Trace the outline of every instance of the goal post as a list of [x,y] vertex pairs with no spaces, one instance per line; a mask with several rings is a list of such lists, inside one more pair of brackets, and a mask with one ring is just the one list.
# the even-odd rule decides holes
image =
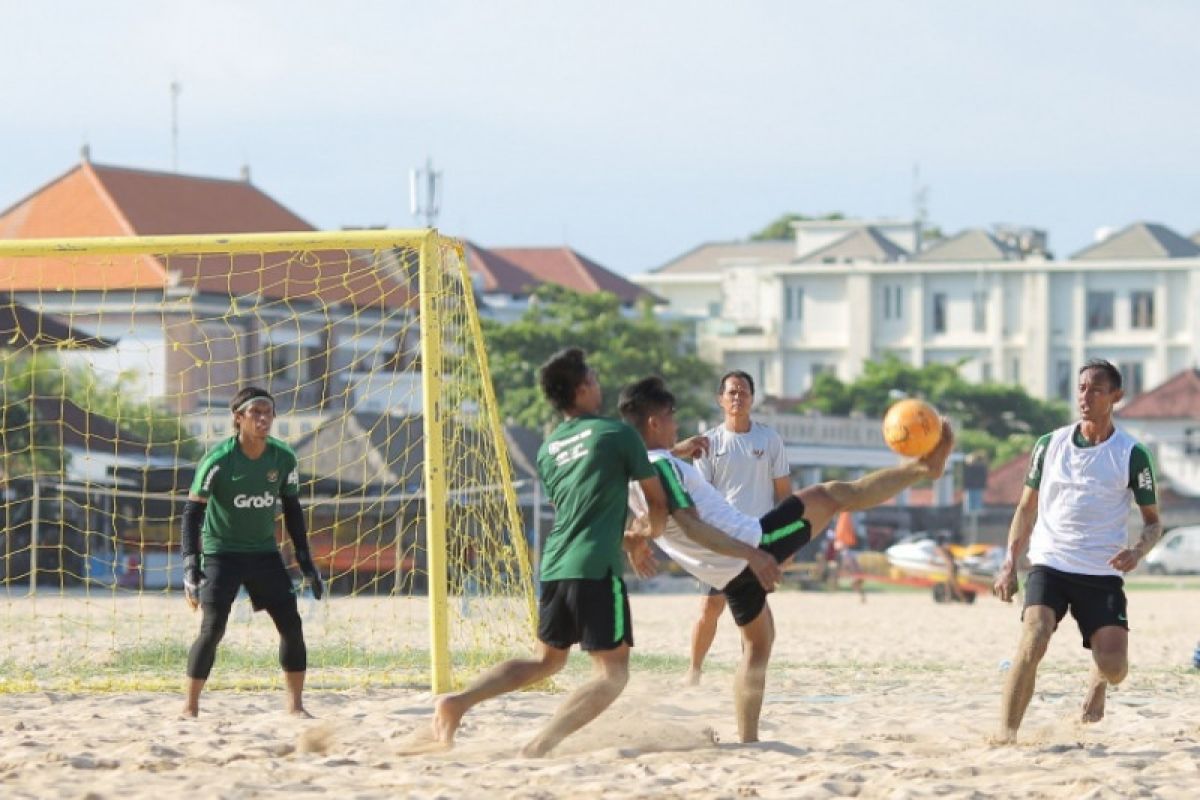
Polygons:
[[[184,649],[198,627],[182,600],[178,518],[197,456],[231,434],[228,401],[244,385],[261,385],[277,397],[275,435],[296,450],[314,557],[331,590],[326,602],[302,601],[313,686],[409,684],[423,671],[435,693],[452,689],[456,673],[527,649],[534,626],[535,601],[521,495],[531,494],[534,476],[514,472],[493,389],[471,280],[461,244],[432,230],[357,230],[334,232],[0,240],[0,360],[4,380],[0,408],[0,523],[0,673],[0,690],[70,684],[97,688],[177,684]],[[236,610],[223,646],[234,666],[214,670],[214,685],[272,684],[273,629]],[[283,527],[277,533],[290,565]]]

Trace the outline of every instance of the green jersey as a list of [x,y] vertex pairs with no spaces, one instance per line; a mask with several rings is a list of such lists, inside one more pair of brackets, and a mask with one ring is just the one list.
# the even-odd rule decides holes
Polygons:
[[270,552],[276,549],[277,497],[298,495],[297,457],[288,445],[272,437],[268,437],[266,449],[257,459],[249,459],[240,447],[236,437],[230,437],[208,452],[199,463],[190,492],[208,501],[202,531],[202,554]]
[[623,422],[587,415],[568,419],[558,426],[543,443],[537,457],[538,474],[556,511],[554,526],[546,539],[541,564],[541,580],[600,579],[611,573],[618,576],[623,573],[622,542],[626,515],[629,481],[648,479],[655,474],[649,462],[645,445],[637,432]]

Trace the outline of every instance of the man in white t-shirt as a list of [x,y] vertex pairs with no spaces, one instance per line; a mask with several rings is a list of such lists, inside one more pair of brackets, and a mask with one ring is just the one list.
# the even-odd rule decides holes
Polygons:
[[[995,581],[994,593],[1008,603],[1017,591],[1016,564],[1027,548],[1032,568],[1026,582],[1022,640],[1003,692],[1000,739],[1013,742],[1034,690],[1037,669],[1052,635],[1069,608],[1077,623],[1085,647],[1092,651],[1094,667],[1080,717],[1084,723],[1099,721],[1104,715],[1107,685],[1121,683],[1128,671],[1128,624],[1122,574],[1132,570],[1162,536],[1151,455],[1112,421],[1113,408],[1123,397],[1121,373],[1107,360],[1091,360],[1080,369],[1077,393],[1080,421],[1047,434],[1036,443],[1024,489],[1010,527],[1007,557]],[[1126,526],[1131,500],[1137,504],[1144,524],[1136,545],[1129,547]]]
[[[694,467],[738,510],[754,518],[760,517],[791,494],[790,470],[783,441],[775,430],[750,418],[754,395],[754,382],[750,375],[742,371],[730,371],[720,379],[717,401],[725,416],[722,423],[704,432],[708,450],[693,460]],[[704,660],[714,640],[719,619],[726,606],[725,596],[720,590],[702,583],[703,597],[700,614],[692,628],[689,670],[685,681],[691,685],[699,684]]]
[[[932,452],[921,459],[871,473],[853,482],[834,481],[799,489],[758,519],[736,509],[691,465],[670,454],[678,433],[674,415],[674,398],[660,377],[645,378],[623,389],[617,406],[625,422],[638,430],[646,444],[650,460],[665,489],[670,516],[667,525],[655,542],[677,563],[700,580],[723,591],[742,638],[742,656],[733,687],[740,740],[744,742],[757,742],[766,671],[774,637],[773,618],[766,598],[780,576],[778,565],[794,555],[811,537],[813,530],[823,530],[839,511],[864,509],[878,504],[920,481],[941,476],[955,440],[948,423],[943,423],[942,439]],[[642,525],[646,508],[640,485],[630,484],[629,502],[636,518],[626,533],[626,550],[637,574],[644,577],[654,573],[654,559],[649,547],[648,526]]]

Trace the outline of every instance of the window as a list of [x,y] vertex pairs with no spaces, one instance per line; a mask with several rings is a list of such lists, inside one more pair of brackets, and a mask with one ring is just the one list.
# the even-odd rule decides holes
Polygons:
[[986,332],[987,326],[987,305],[988,295],[986,291],[977,291],[972,294],[973,326],[974,332],[981,333]]
[[1131,397],[1139,394],[1144,390],[1143,371],[1143,364],[1140,362],[1121,362],[1117,365],[1122,375],[1123,386],[1126,397]]
[[1184,429],[1184,448],[1185,454],[1189,455],[1200,454],[1200,427],[1192,427]]
[[933,304],[932,315],[932,329],[934,333],[946,333],[946,313],[947,297],[945,293],[935,293],[932,297]]
[[884,287],[884,319],[902,319],[902,287],[897,285],[893,286],[889,285]]
[[993,381],[992,365],[990,361],[983,361],[981,364],[981,382],[988,383]]
[[1072,399],[1074,376],[1071,362],[1067,360],[1060,360],[1056,362],[1056,396],[1060,399],[1068,401]]
[[900,320],[903,316],[902,293],[902,287],[898,285],[894,287],[895,318]]
[[784,289],[785,299],[785,319],[797,321],[802,319],[803,291],[802,287],[790,287]]
[[1017,384],[1021,383],[1021,360],[1019,356],[1012,356],[1010,363],[1010,383]]
[[1110,291],[1088,291],[1087,296],[1087,331],[1096,331],[1113,330],[1114,293]]
[[721,317],[722,311],[722,303],[718,301],[708,303],[708,313],[710,317],[715,318]]
[[1131,327],[1135,329],[1150,329],[1154,327],[1154,299],[1152,291],[1133,291],[1130,296],[1130,311]]

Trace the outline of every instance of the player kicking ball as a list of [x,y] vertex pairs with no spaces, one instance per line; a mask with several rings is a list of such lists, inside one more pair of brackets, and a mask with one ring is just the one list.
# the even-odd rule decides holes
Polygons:
[[294,546],[295,558],[318,600],[324,589],[309,551],[306,526],[298,495],[297,458],[288,445],[268,435],[275,417],[274,398],[263,389],[248,387],[238,392],[231,402],[235,435],[217,445],[199,462],[183,515],[184,596],[191,607],[203,609],[200,631],[189,652],[184,717],[198,717],[200,695],[211,671],[237,593],[244,585],[255,610],[266,610],[280,634],[279,658],[288,691],[288,712],[296,716],[309,717],[302,700],[307,654],[294,588],[275,540],[277,499],[281,501],[286,528]]
[[[793,555],[840,512],[860,510],[875,506],[918,482],[940,477],[955,442],[950,425],[943,421],[940,441],[929,454],[898,466],[873,472],[855,481],[834,481],[801,488],[758,519],[740,512],[700,475],[696,468],[670,454],[676,440],[675,399],[661,378],[651,376],[623,389],[618,404],[623,419],[643,436],[651,463],[665,488],[670,516],[661,536],[655,539],[660,548],[689,573],[723,592],[742,637],[742,657],[735,677],[734,700],[740,741],[756,743],[765,686],[765,677],[774,638],[773,618],[766,598],[780,577],[779,564]],[[646,577],[655,571],[648,527],[641,520],[647,509],[639,485],[629,484],[630,506],[637,517],[626,533],[630,560],[639,575]]]

